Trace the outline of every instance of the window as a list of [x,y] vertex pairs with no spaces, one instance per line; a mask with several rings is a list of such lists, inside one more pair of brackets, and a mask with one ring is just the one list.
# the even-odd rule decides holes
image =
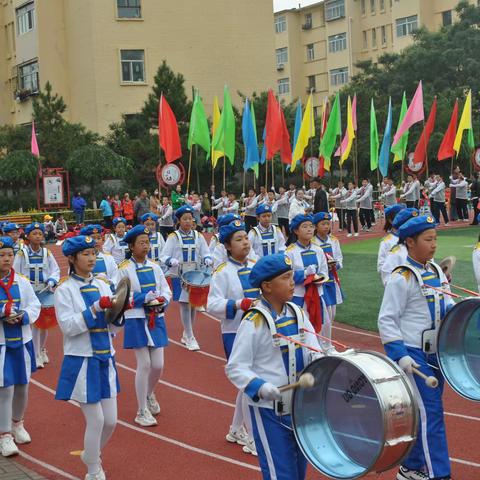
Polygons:
[[316,77],[315,75],[311,75],[307,77],[308,79],[308,89],[307,87],[308,92],[313,91],[311,90],[315,91],[316,89]]
[[277,33],[281,33],[287,30],[286,17],[282,15],[280,16],[276,16],[274,20],[275,28],[275,32]]
[[386,28],[387,27],[383,26],[381,28],[381,38],[382,46],[386,46],[387,45]]
[[347,44],[346,33],[340,33],[342,34],[333,35],[328,37],[329,51],[331,53],[340,52],[338,51],[346,50],[347,46]]
[[361,0],[361,14],[364,15],[366,14],[366,0]]
[[288,63],[288,49],[285,47],[283,48],[276,49],[276,56],[277,66],[283,64]]
[[450,10],[442,12],[442,24],[443,26],[447,26],[452,25],[452,10]]
[[277,81],[278,89],[278,93],[279,95],[283,94],[287,94],[290,92],[289,79],[290,78],[282,78],[284,79],[280,79]]
[[314,44],[308,44],[307,47],[307,61],[312,61],[315,59],[314,48]]
[[325,3],[325,12],[326,20],[329,21],[344,17],[345,17],[345,0],[327,0]]
[[28,91],[32,93],[38,92],[39,88],[38,67],[38,61],[35,61],[25,64],[18,66],[18,77],[19,89],[24,91]]
[[376,48],[377,46],[377,39],[376,30],[374,27],[372,30],[372,48]]
[[117,0],[117,14],[118,18],[141,18],[141,9],[140,0]]
[[348,82],[348,69],[349,68],[345,67],[344,68],[334,69],[330,70],[330,84],[333,86],[337,86],[345,84]]
[[368,42],[367,35],[367,31],[363,31],[362,34],[362,40],[363,38],[362,47],[364,49],[368,49]]
[[305,22],[303,26],[302,24],[302,28],[305,30],[311,29],[312,27],[312,14],[310,13],[306,13],[305,16]]
[[376,0],[370,0],[370,6],[371,14],[375,14],[376,8]]
[[409,35],[418,28],[417,14],[413,16],[400,18],[396,20],[396,31],[397,37],[401,37]]
[[133,82],[131,83],[139,82],[144,83],[145,81],[144,54],[144,50],[121,50],[121,57],[122,82]]
[[380,0],[379,3],[380,7],[380,11],[383,12],[385,11],[385,0]]
[[24,5],[16,10],[17,30],[17,35],[22,35],[34,29],[34,2],[27,3],[29,4]]

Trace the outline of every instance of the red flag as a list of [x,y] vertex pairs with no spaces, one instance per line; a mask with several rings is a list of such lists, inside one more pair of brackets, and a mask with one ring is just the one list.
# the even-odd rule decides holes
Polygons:
[[426,159],[426,154],[430,137],[433,132],[435,124],[436,115],[437,107],[437,99],[435,95],[435,97],[428,118],[414,152],[414,163],[418,163],[422,164]]
[[268,92],[268,96],[266,120],[265,128],[266,130],[265,142],[266,148],[266,160],[273,158],[274,154],[282,148],[282,131],[283,127],[282,123],[281,108],[271,89]]
[[34,121],[32,120],[31,140],[31,153],[38,158],[40,155],[39,149],[36,136],[35,127]]
[[281,141],[280,154],[282,163],[290,165],[292,161],[292,152],[290,140],[290,136],[288,131],[285,119],[284,114],[280,106],[279,105],[279,109],[281,120]]
[[171,163],[182,156],[181,146],[177,122],[174,114],[164,96],[162,94],[159,104],[159,139],[160,147],[164,150],[167,163]]
[[457,129],[458,109],[458,98],[455,103],[451,118],[447,129],[445,133],[439,149],[437,157],[439,162],[440,161],[451,158],[456,154],[453,148]]
[[[329,107],[328,96],[324,102],[324,106],[322,114],[322,118],[320,134],[320,140],[322,139],[327,126],[329,114]],[[318,177],[323,178],[325,174],[325,163],[324,159],[320,154],[319,161],[319,166]],[[354,98],[355,104],[355,114],[354,118],[355,120],[355,124],[354,128],[356,131],[356,94]]]

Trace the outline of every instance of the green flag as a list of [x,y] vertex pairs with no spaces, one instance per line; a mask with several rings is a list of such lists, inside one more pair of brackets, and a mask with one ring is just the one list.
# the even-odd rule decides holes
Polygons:
[[[254,108],[254,105],[253,98],[250,104],[250,113],[252,121],[254,133],[255,133],[255,138],[258,142],[256,127],[256,120]],[[256,178],[258,179],[259,173],[259,165],[260,164],[256,163],[253,168],[254,173]]]
[[[404,160],[408,142],[409,131],[408,133],[408,129],[402,136],[398,142],[391,148],[391,152],[394,154],[394,158],[393,163]],[[397,131],[400,126],[407,111],[407,104],[405,92],[404,91],[402,102],[400,114],[397,129]]]
[[334,102],[323,137],[320,144],[320,156],[322,156],[324,160],[324,169],[330,172],[331,158],[336,142],[337,136],[341,136],[341,124],[339,95],[337,92]]
[[224,87],[224,99],[223,108],[220,119],[220,122],[215,132],[212,144],[213,144],[213,150],[224,151],[226,156],[229,160],[231,165],[234,165],[235,149],[235,120],[230,95],[227,86]]
[[196,91],[190,119],[188,142],[188,149],[191,150],[192,145],[196,144],[200,145],[202,149],[206,151],[207,155],[206,158],[208,159],[210,155],[211,147],[209,128],[207,119],[202,101],[197,92]]
[[373,99],[371,100],[370,119],[370,168],[372,171],[378,168],[378,160],[379,144],[377,124],[375,111]]

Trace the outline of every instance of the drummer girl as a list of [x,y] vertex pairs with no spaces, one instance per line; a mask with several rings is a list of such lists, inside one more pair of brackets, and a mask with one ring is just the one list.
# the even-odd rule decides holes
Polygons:
[[[325,302],[330,319],[330,325],[333,323],[336,311],[336,305],[343,303],[343,295],[340,286],[339,278],[337,273],[343,266],[343,256],[338,238],[330,234],[331,224],[331,217],[330,213],[324,212],[320,212],[314,215],[313,222],[316,229],[316,234],[312,242],[321,248],[325,255],[329,271],[329,278],[323,285],[323,298]],[[326,337],[331,338],[331,332],[324,332]]]
[[[14,266],[15,271],[24,275],[29,279],[37,295],[43,291],[48,291],[53,292],[60,278],[60,272],[59,267],[53,255],[49,249],[41,246],[44,241],[44,226],[40,223],[33,223],[25,227],[27,244],[15,255]],[[46,347],[46,343],[48,335],[48,328],[51,328],[49,313],[45,312],[41,312],[35,328],[32,330],[37,368],[43,368],[45,364],[49,363]]]
[[59,326],[63,334],[64,356],[55,398],[59,400],[74,400],[79,403],[86,422],[86,431],[84,437],[84,448],[81,458],[89,470],[84,480],[105,480],[105,475],[100,460],[101,451],[112,435],[117,421],[117,404],[116,397],[119,390],[118,377],[115,364],[114,351],[111,341],[111,334],[117,327],[107,322],[105,316],[105,310],[112,307],[111,291],[108,284],[99,277],[93,277],[92,272],[96,262],[95,242],[92,237],[80,235],[76,237],[66,239],[62,247],[63,254],[67,257],[70,267],[70,274],[61,281],[55,292],[55,308]]
[[[129,247],[128,259],[121,263],[118,270],[118,282],[121,278],[126,277],[130,279],[133,296],[133,307],[125,313],[124,348],[134,350],[137,364],[135,382],[138,410],[135,422],[142,426],[155,426],[157,422],[154,416],[160,414],[160,406],[156,398],[154,391],[161,376],[164,364],[164,347],[168,345],[168,339],[164,316],[164,310],[171,298],[171,292],[164,275],[159,265],[147,258],[150,248],[149,238],[151,233],[144,225],[137,225],[128,232],[125,239]],[[146,306],[153,302],[157,307]]]
[[[421,419],[416,443],[402,464],[396,478],[400,480],[437,479],[450,480],[450,466],[442,402],[444,379],[439,371],[436,353],[426,351],[428,337],[432,341],[436,336],[436,330],[448,310],[455,302],[447,295],[439,294],[428,286],[449,290],[448,282],[441,268],[431,261],[436,251],[436,223],[432,216],[417,216],[409,220],[398,229],[399,241],[406,246],[408,253],[405,263],[394,270],[386,285],[378,319],[379,332],[387,355],[398,364],[407,373],[415,388]],[[412,373],[414,367],[428,376],[438,377],[439,385],[436,389],[427,387],[424,379]]]
[[[9,237],[0,237],[0,453],[6,457],[20,453],[15,443],[20,444],[28,443],[32,440],[23,425],[24,415],[28,399],[28,386],[31,374],[36,370],[31,325],[38,317],[41,306],[27,278],[15,272],[12,266],[14,262],[14,241]],[[20,312],[24,313],[18,318],[14,319],[10,316]]]
[[114,233],[110,233],[106,238],[103,247],[103,251],[112,255],[117,265],[121,263],[125,259],[126,251],[128,251],[128,246],[124,240],[126,229],[127,222],[125,218],[121,217],[116,217],[118,218],[113,219],[112,224],[114,228]]
[[165,241],[163,237],[159,231],[157,231],[158,219],[159,218],[156,214],[152,213],[146,213],[141,217],[141,221],[145,227],[147,227],[150,232],[150,250],[147,257],[157,262],[160,262],[160,257],[162,252],[165,245]]
[[180,281],[180,275],[189,270],[198,270],[202,263],[207,267],[211,267],[213,262],[204,236],[194,229],[194,219],[193,215],[194,211],[192,207],[184,205],[177,210],[175,214],[178,221],[178,229],[169,235],[166,242],[161,259],[164,264],[170,269],[169,271],[172,275],[172,281],[174,296],[174,300],[179,300],[181,318],[184,329],[181,342],[185,344],[188,350],[195,351],[200,349],[199,345],[194,335],[193,326],[196,314],[196,308],[189,304],[189,296],[188,287]]
[[377,260],[377,272],[380,273],[386,257],[388,253],[398,242],[398,237],[396,234],[396,230],[393,224],[398,213],[406,208],[404,204],[396,204],[385,207],[384,213],[385,215],[385,221],[384,230],[386,234],[380,242]]
[[20,229],[19,225],[12,223],[8,223],[3,227],[3,231],[5,235],[13,239],[14,243],[14,253],[16,254],[22,247],[23,249],[24,243],[23,241],[20,237]]
[[[220,228],[219,239],[228,252],[228,260],[218,267],[212,277],[208,299],[207,311],[220,320],[221,324],[222,337],[226,358],[229,359],[237,331],[244,312],[248,310],[259,294],[259,289],[251,286],[249,280],[249,276],[254,263],[248,257],[251,246],[245,228],[245,224],[238,219]],[[234,415],[229,432],[226,436],[227,441],[241,445],[246,453],[252,453],[256,454],[255,445],[252,438],[248,436],[244,426],[245,418],[243,413],[245,401],[243,391],[238,391]]]

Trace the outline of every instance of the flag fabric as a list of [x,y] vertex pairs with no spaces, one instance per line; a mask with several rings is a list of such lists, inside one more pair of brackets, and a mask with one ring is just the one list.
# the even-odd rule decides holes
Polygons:
[[302,121],[302,106],[300,98],[297,103],[296,113],[295,116],[294,133],[294,137],[292,145],[292,152],[293,150],[294,152],[297,141],[299,134]]
[[[212,136],[211,134],[212,141],[219,126],[221,114],[218,102],[218,98],[216,95],[214,98],[213,104],[212,127]],[[213,145],[213,141],[212,143],[211,150],[212,167],[215,168],[219,158],[224,157],[223,147],[219,150],[214,150]]]
[[223,151],[225,156],[229,159],[231,165],[234,165],[235,151],[235,120],[230,95],[227,86],[224,87],[224,102],[219,124],[213,139],[213,149],[216,151]]
[[467,96],[462,113],[456,134],[453,148],[458,156],[461,148],[462,137],[464,130],[468,130],[468,144],[471,149],[473,149],[475,145],[474,144],[472,123],[471,100],[471,89]]
[[334,156],[340,156],[340,166],[342,166],[344,162],[349,156],[355,135],[354,122],[351,99],[349,95],[347,106],[347,126],[344,137],[339,148],[338,148]]
[[420,121],[424,120],[423,98],[422,81],[420,81],[418,85],[414,96],[412,101],[409,106],[404,118],[396,133],[394,137],[393,143],[394,147],[400,140],[403,134],[414,124]]
[[341,136],[341,125],[340,106],[339,95],[337,92],[335,99],[334,104],[330,113],[326,128],[320,144],[320,154],[324,160],[324,169],[330,172],[331,162],[331,158],[335,145],[337,136]]
[[260,164],[264,164],[266,160],[266,153],[267,149],[266,144],[266,127],[264,127],[262,138],[263,142],[262,150],[260,160]]
[[288,131],[284,114],[281,108],[280,109],[281,133],[280,155],[282,163],[287,164],[292,164],[292,151],[290,141],[290,135]]
[[443,137],[437,156],[438,162],[455,156],[454,145],[455,138],[457,129],[458,113],[458,99],[456,99],[449,124],[447,129]]
[[[320,130],[320,143],[322,139],[327,126],[329,115],[329,107],[328,98],[326,95],[323,102],[322,112],[322,116]],[[318,177],[323,178],[325,171],[325,163],[324,159],[320,153],[319,160],[319,166]]]
[[[257,153],[258,151],[258,141],[257,134],[256,117],[254,107],[254,103],[253,100],[250,104],[250,113],[252,121],[256,144],[257,144]],[[255,177],[258,178],[259,174],[259,163],[257,162],[252,168],[255,174]]]
[[259,157],[257,141],[248,100],[246,99],[242,117],[242,135],[245,151],[245,156],[244,169],[245,171],[249,169],[255,170],[255,165],[258,170]]
[[357,98],[355,93],[352,103],[352,118],[353,128],[356,133],[357,130]]
[[426,123],[423,130],[414,152],[414,163],[423,164],[426,160],[428,163],[427,150],[430,137],[433,132],[435,124],[437,108],[437,98],[435,97]]
[[31,151],[32,155],[38,158],[40,155],[39,149],[36,136],[35,125],[33,120],[32,119],[31,139]]
[[166,161],[167,163],[171,163],[182,156],[181,146],[177,122],[175,116],[164,95],[162,95],[159,104],[159,139],[160,147],[164,150]]
[[[391,147],[391,151],[394,155],[393,163],[404,160],[408,142],[408,138],[409,134],[408,130],[403,133],[397,144]],[[397,132],[400,127],[406,114],[407,110],[407,105],[405,91],[403,95],[400,114],[398,123],[397,128]]]
[[387,177],[388,173],[389,160],[390,150],[391,137],[392,125],[392,111],[391,96],[389,99],[388,111],[385,129],[380,150],[379,162],[378,163],[379,169],[383,177]]
[[312,97],[311,92],[308,98],[300,128],[298,136],[292,156],[290,171],[294,172],[297,162],[302,159],[305,150],[309,143],[309,139],[315,136],[315,130],[313,108]]
[[282,141],[282,124],[280,114],[281,108],[271,89],[268,91],[267,108],[265,130],[266,159],[271,159],[274,155],[277,152],[281,149]]
[[379,145],[378,132],[374,104],[373,99],[371,99],[370,120],[370,168],[372,171],[378,168],[378,155]]
[[191,150],[192,145],[197,144],[207,153],[207,160],[210,155],[211,144],[208,123],[201,97],[196,92],[195,96],[190,119],[188,142],[188,149]]

